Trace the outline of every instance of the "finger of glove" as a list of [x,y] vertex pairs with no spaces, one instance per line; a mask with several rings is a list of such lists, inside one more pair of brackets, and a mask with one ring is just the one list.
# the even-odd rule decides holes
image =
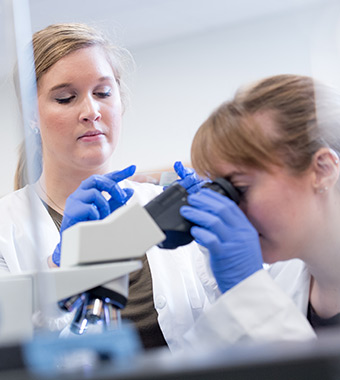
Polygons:
[[229,228],[223,221],[220,217],[207,212],[203,210],[188,206],[182,206],[180,209],[180,214],[186,219],[199,226],[204,228],[212,233],[222,242],[232,238],[235,232]]
[[57,265],[58,266],[60,266],[60,247],[61,243],[59,242],[54,251],[52,255],[52,259],[53,263]]
[[84,181],[83,181],[79,187],[76,191],[96,189],[101,192],[102,191],[110,192],[111,188],[115,186],[117,182],[113,180],[105,175],[92,175]]
[[119,182],[131,176],[135,173],[136,169],[136,165],[132,165],[120,171],[115,171],[104,175],[104,177],[116,182]]
[[106,191],[111,197],[109,201],[110,206],[109,207],[108,213],[112,212],[113,211],[111,207],[114,203],[117,203],[117,205],[121,205],[125,203],[126,203],[127,197],[126,192],[120,187],[118,183],[108,178],[103,177],[100,181],[100,186],[97,187],[102,191]]
[[205,189],[200,192],[201,197],[197,197],[193,201],[190,195],[188,198],[189,204],[190,204],[199,209],[216,216],[221,220],[226,227],[225,231],[228,232],[222,238],[222,231],[218,230],[221,241],[236,240],[234,241],[241,240],[257,239],[259,234],[242,211],[233,201],[228,198],[209,189]]
[[[238,238],[238,231],[231,230],[222,223],[222,225],[219,224],[220,221],[211,220],[210,222],[203,219],[213,219],[202,212],[199,216],[197,212],[198,217],[192,218],[191,222],[195,219],[199,227],[195,226],[191,227],[191,234],[196,238],[202,239],[200,235],[193,235],[194,231],[198,228],[197,232],[208,237],[204,240],[202,240],[204,246],[209,249],[214,249],[214,251],[221,250],[221,249],[229,252],[229,258],[237,261],[242,259],[248,257],[250,261],[258,261],[257,257],[262,258],[260,246],[257,235],[249,234],[245,234],[241,230],[242,238]],[[191,209],[187,206],[184,206],[180,209]],[[196,213],[195,208],[192,213]]]
[[181,161],[176,161],[174,165],[174,169],[175,171],[181,179],[183,179],[189,175],[194,173],[194,171],[192,168],[188,168],[184,167]]
[[79,189],[88,190],[86,189],[96,188],[101,191],[105,191],[109,192],[110,188],[116,184],[116,182],[119,182],[133,175],[136,169],[136,165],[132,165],[120,171],[113,172],[103,175],[93,175],[83,181],[79,187]]
[[209,250],[210,254],[217,258],[217,257],[221,256],[220,251],[221,243],[218,237],[212,232],[204,228],[197,226],[193,226],[190,231],[192,235],[196,242]]
[[134,192],[134,190],[129,188],[125,188],[123,189],[119,188],[119,191],[111,197],[110,201],[109,199],[110,212],[112,212],[127,202],[132,196]]
[[126,194],[126,198],[125,202],[126,202],[131,198],[134,193],[134,190],[130,188],[126,188],[122,189],[124,190]]
[[235,254],[235,247],[226,243],[220,243],[218,239],[214,234],[207,230],[195,226],[191,228],[191,233],[196,242],[208,249],[210,254],[210,264],[218,284],[222,292],[226,291],[254,273],[262,268],[262,260],[253,255],[246,254],[242,251]]
[[[85,203],[95,202],[96,204],[97,208],[100,210],[101,218],[103,218],[110,214],[110,206],[105,198],[102,193],[104,191],[108,193],[112,196],[112,194],[116,194],[115,197],[117,197],[117,192],[119,192],[121,197],[125,197],[124,192],[118,187],[116,182],[104,176],[95,175],[90,177],[86,180],[82,182],[80,186],[72,196],[72,198],[77,198]],[[98,195],[97,202],[95,201],[96,197],[90,198],[92,191],[96,191]]]
[[227,197],[214,191],[210,189],[202,189],[197,193],[189,195],[187,199],[189,204],[195,207],[215,215],[218,215],[225,224],[231,227],[235,227],[239,228],[245,226],[245,224],[250,224],[247,218],[242,211],[236,204],[236,203]]
[[64,216],[61,224],[60,233],[64,232],[63,231],[79,222],[81,222],[89,220],[99,220],[100,218],[100,214],[97,208],[94,204],[87,204],[83,203],[77,205],[71,215],[64,214]]
[[113,182],[112,180],[111,187],[108,191],[107,189],[108,192],[111,196],[110,200],[110,204],[118,203],[117,204],[117,205],[121,205],[126,203],[127,199],[127,192],[118,185],[120,184]]
[[[107,201],[101,192],[106,190],[99,190],[95,188],[91,188],[86,190],[80,189],[76,190],[67,200],[64,214],[77,216],[82,209],[86,204],[94,204],[96,208],[99,212],[99,219],[105,218],[110,212],[110,207]],[[88,210],[85,206],[84,213]],[[108,189],[108,184],[107,186],[102,186]],[[89,209],[91,214],[93,210]]]
[[[202,178],[199,177],[193,169],[184,168],[181,162],[177,162],[181,165],[179,170],[177,171],[176,171],[179,176],[181,179],[176,182],[186,189],[189,194],[191,194],[197,192],[205,182]],[[173,167],[176,168],[176,166]]]
[[[194,183],[185,188],[189,194],[193,194],[199,191],[201,191],[200,190],[202,186],[205,182],[204,180],[197,180],[197,178],[195,178],[193,182]],[[185,181],[186,179],[182,180]],[[189,178],[188,176],[187,178]]]
[[177,184],[178,183],[186,189],[188,190],[188,189],[196,184],[197,184],[198,181],[194,173],[188,175],[182,179],[177,180]]

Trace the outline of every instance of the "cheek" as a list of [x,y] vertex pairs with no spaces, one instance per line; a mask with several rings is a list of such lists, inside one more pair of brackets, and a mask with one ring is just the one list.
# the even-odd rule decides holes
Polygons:
[[102,119],[107,126],[108,126],[110,131],[114,134],[119,134],[121,128],[122,120],[122,114],[121,109],[120,107],[116,107],[113,105],[112,107],[108,107],[102,110]]
[[280,208],[281,202],[276,198],[275,193],[269,192],[254,192],[249,194],[246,200],[240,203],[240,207],[254,227],[258,230],[259,233],[262,233],[269,228],[273,228],[277,223],[277,219],[281,213]]
[[287,189],[283,190],[276,187],[272,187],[260,192],[256,193],[249,197],[245,210],[245,212],[250,221],[260,234],[264,235],[265,239],[273,240],[288,243],[290,239],[297,231],[298,226],[301,226],[304,218],[306,218],[306,211],[304,207],[308,203],[308,199],[299,192]]
[[71,117],[66,109],[62,112],[59,111],[52,107],[44,107],[39,110],[40,121],[40,125],[42,133],[44,133],[44,131],[48,131],[48,133],[58,132],[63,131],[63,132],[69,130],[68,126],[70,125]]

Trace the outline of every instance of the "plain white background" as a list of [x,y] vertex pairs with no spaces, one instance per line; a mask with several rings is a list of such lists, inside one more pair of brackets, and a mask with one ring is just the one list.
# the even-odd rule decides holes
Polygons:
[[[236,2],[232,0],[115,0],[108,1],[71,0],[30,0],[30,18],[33,32],[51,23],[69,21],[90,22],[110,34],[113,40],[129,49],[136,60],[136,71],[129,77],[130,104],[125,114],[122,137],[111,166],[116,170],[133,163],[139,171],[155,171],[170,167],[178,159],[190,165],[190,145],[196,130],[214,108],[231,97],[239,86],[265,76],[283,73],[292,73],[312,75],[336,86],[340,87],[339,36],[340,9],[334,1],[302,0],[298,1],[246,0]],[[11,82],[10,68],[14,59],[14,42],[9,25],[0,21],[1,42],[5,52],[0,63],[0,112],[1,116],[0,163],[0,196],[12,190],[13,179],[17,156],[17,147],[22,137],[19,126],[18,109]],[[10,0],[1,0],[0,17],[3,22]]]

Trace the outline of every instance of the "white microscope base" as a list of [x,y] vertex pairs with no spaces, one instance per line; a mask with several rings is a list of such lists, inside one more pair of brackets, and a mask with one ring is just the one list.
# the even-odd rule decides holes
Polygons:
[[23,340],[32,338],[33,333],[32,316],[33,309],[32,304],[32,298],[33,280],[31,275],[26,274],[16,275],[4,273],[0,274],[0,345],[14,342],[15,343],[20,342]]

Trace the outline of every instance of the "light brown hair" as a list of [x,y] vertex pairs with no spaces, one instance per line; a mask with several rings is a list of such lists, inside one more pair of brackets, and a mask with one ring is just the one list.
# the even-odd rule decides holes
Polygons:
[[[41,77],[57,62],[64,57],[73,52],[80,49],[93,46],[98,46],[102,48],[113,70],[120,89],[120,94],[122,99],[123,107],[126,106],[127,96],[127,88],[123,80],[123,75],[129,68],[133,67],[133,60],[129,52],[125,49],[114,45],[99,31],[85,24],[77,23],[62,23],[51,25],[35,33],[32,38],[34,55],[35,73],[38,88]],[[14,186],[16,190],[23,187],[28,183],[27,165],[33,165],[36,170],[32,182],[38,179],[41,174],[42,166],[41,141],[39,141],[40,135],[34,136],[32,131],[32,136],[28,137],[31,152],[26,152],[24,143],[20,146],[18,163],[15,175]],[[14,81],[18,95],[18,75],[15,71],[14,76]]]
[[[192,144],[191,152],[192,164],[199,174],[213,179],[220,175],[216,169],[216,161],[225,161],[236,165],[268,170],[272,164],[287,167],[292,173],[299,174],[306,170],[311,163],[314,153],[321,147],[325,146],[331,148],[338,154],[340,153],[340,107],[339,94],[332,88],[315,81],[310,77],[287,74],[269,77],[261,80],[246,88],[240,89],[231,101],[224,103],[213,112],[197,131]],[[267,131],[255,120],[254,116],[263,113],[271,117],[275,126],[275,130]]]

